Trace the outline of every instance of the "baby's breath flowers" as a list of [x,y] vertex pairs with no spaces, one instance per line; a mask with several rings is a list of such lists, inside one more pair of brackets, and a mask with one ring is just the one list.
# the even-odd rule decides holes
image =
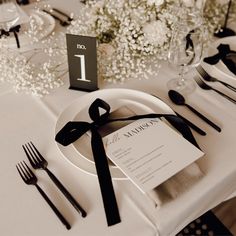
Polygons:
[[[29,45],[20,49],[14,49],[8,44],[9,37],[2,37],[0,40],[0,81],[12,84],[13,88],[17,92],[23,92],[38,96],[43,96],[50,93],[53,89],[63,85],[63,75],[68,72],[65,42],[65,33],[60,33],[55,36],[54,32],[48,37],[44,39],[43,36],[42,30],[45,30],[45,27],[49,27],[43,20],[30,16],[27,29],[23,33],[27,35],[27,40],[29,41]],[[45,14],[41,12],[40,14]]]
[[[167,59],[169,45],[175,22],[179,21],[183,14],[196,10],[192,4],[197,2],[200,6],[202,0],[124,0],[117,1],[111,0],[86,0],[84,7],[80,13],[78,19],[71,22],[71,26],[68,27],[67,33],[91,36],[97,37],[98,43],[97,51],[98,57],[98,74],[100,79],[115,82],[122,82],[128,79],[140,79],[144,78],[148,79],[152,75],[157,75],[160,65],[159,61]],[[43,21],[37,20],[37,17],[30,17],[29,27],[26,33],[31,40],[31,44],[28,51],[20,50],[15,50],[8,48],[7,43],[8,38],[0,37],[0,81],[11,83],[16,91],[24,91],[38,96],[42,96],[49,93],[54,88],[63,85],[63,75],[68,72],[65,33],[52,33],[49,37],[42,39],[41,34],[45,26]],[[205,20],[208,33],[211,34],[220,27],[223,22],[227,6],[221,4],[216,0],[207,0],[205,6],[203,13]],[[45,1],[37,0],[37,8],[50,10],[51,6]],[[232,4],[232,8],[234,13],[236,8],[236,4]],[[234,18],[235,14],[231,14]]]
[[27,58],[20,54],[15,51],[10,51],[6,49],[1,49],[0,58],[1,63],[0,64],[0,71],[1,75],[0,77],[0,81],[5,82],[12,84],[16,92],[23,91],[30,94],[38,96],[42,96],[48,94],[52,89],[60,86],[63,84],[52,61],[48,60],[40,65],[29,62]]
[[[100,1],[88,0],[85,7],[80,16],[72,25],[68,31],[73,34],[87,35],[97,37],[98,43],[98,70],[99,77],[105,80],[116,82],[122,82],[128,79],[132,78],[136,79],[147,78],[158,73],[159,61],[167,59],[169,45],[175,22],[180,20],[183,14],[187,14],[191,11],[198,11],[197,6],[203,5],[204,0],[199,0],[195,1],[189,0],[125,0],[118,1],[110,0],[104,0]],[[224,11],[221,5],[216,0],[212,0],[206,6],[205,19],[208,32],[212,33],[220,24],[220,22],[224,16]],[[214,13],[214,20],[210,19]],[[193,4],[197,1],[197,5]]]

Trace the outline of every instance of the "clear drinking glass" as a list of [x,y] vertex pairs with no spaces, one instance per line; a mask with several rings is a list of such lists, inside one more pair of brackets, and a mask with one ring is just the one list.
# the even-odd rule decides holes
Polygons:
[[186,75],[188,71],[192,68],[196,67],[200,62],[202,57],[203,47],[203,23],[201,18],[193,15],[187,15],[189,16],[176,23],[173,32],[170,44],[168,59],[170,64],[178,68],[179,74],[178,78],[171,79],[167,84],[167,87],[174,90],[181,91],[188,93],[192,92],[195,88],[195,83],[191,79],[186,79]]
[[18,10],[18,6],[13,1],[5,0],[0,0],[0,29],[2,29],[6,31],[9,31],[11,27],[15,26],[15,25],[19,19],[20,15]]

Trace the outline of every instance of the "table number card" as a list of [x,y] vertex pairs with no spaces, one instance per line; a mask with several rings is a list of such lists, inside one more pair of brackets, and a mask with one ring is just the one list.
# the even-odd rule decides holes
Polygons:
[[70,89],[82,90],[89,91],[93,91],[98,89],[97,80],[97,63],[96,42],[96,38],[94,37],[83,36],[77,35],[67,34],[66,37],[67,45],[68,61],[69,69],[70,85]]
[[185,139],[179,134],[158,118],[152,119],[143,119],[135,121],[128,125],[104,137],[103,140],[107,155],[109,159],[118,166],[125,175],[143,192],[147,192],[153,189],[205,154],[202,152]]

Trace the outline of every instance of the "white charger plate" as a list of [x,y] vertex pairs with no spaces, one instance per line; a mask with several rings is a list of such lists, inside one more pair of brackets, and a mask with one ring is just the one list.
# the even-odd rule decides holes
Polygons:
[[[35,29],[31,29],[33,30],[37,32],[37,35],[35,35],[39,41],[46,37],[53,32],[56,23],[53,17],[46,13],[42,11],[38,10],[32,10],[32,9],[27,11],[27,13],[31,19],[31,21],[34,21],[34,25]],[[22,46],[29,45],[32,43],[32,39],[27,33],[27,32],[30,28],[31,30],[30,22],[28,22],[23,24],[22,23],[20,31],[18,34],[19,39],[21,47]],[[7,43],[7,47],[12,48],[17,48],[15,38],[13,34],[11,34],[11,36],[7,38],[6,43]]]
[[[134,90],[126,89],[105,89],[92,92],[87,94],[77,99],[62,112],[59,117],[56,124],[55,133],[57,134],[66,123],[70,121],[81,120],[90,122],[91,121],[87,113],[89,107],[96,98],[99,98],[107,102],[111,107],[111,111],[113,111],[119,107],[125,105],[132,108],[137,114],[157,113],[174,114],[174,113],[170,107],[162,101],[155,97],[146,93]],[[96,176],[96,171],[95,166],[92,160],[93,158],[91,149],[90,140],[84,135],[73,144],[66,146],[57,143],[58,148],[66,159],[77,168],[89,174]],[[112,165],[109,165],[112,178],[121,180],[127,178],[121,171],[120,169]]]
[[[207,72],[213,76],[217,77],[218,78],[223,81],[227,82],[233,85],[235,85],[236,83],[236,75],[233,74],[224,64],[221,60],[216,64],[214,65],[210,65],[204,62],[202,62],[202,65]],[[227,37],[216,40],[209,48],[208,51],[206,58],[208,56],[216,55],[214,54],[218,53],[217,47],[221,44],[226,44],[230,45],[230,49],[236,51],[236,36],[229,36],[231,37]]]

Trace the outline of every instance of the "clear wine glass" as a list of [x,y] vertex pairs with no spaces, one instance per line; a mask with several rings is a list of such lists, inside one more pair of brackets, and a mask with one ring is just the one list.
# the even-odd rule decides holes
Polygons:
[[0,29],[2,29],[6,31],[8,31],[16,24],[19,19],[20,15],[18,10],[18,6],[13,1],[5,0],[0,0]]
[[194,15],[187,15],[189,16],[176,23],[173,32],[170,44],[168,59],[170,64],[178,68],[179,74],[178,78],[171,79],[167,84],[167,88],[183,92],[188,93],[192,92],[195,88],[195,83],[191,79],[186,79],[186,75],[188,71],[192,68],[197,66],[200,62],[202,57],[203,47],[203,30],[204,32],[203,22],[201,18]]

